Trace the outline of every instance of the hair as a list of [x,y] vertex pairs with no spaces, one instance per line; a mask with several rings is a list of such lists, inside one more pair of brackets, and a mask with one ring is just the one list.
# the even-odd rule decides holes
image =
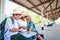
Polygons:
[[26,19],[31,20],[31,17],[29,16],[27,16]]
[[20,14],[13,14],[13,16],[16,15],[22,15]]

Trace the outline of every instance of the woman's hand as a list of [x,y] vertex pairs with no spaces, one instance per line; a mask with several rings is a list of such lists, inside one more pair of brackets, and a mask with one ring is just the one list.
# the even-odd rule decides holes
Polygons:
[[22,29],[27,29],[26,26],[19,26],[19,29],[24,28]]
[[27,29],[27,27],[25,26],[21,26],[24,28],[22,29]]
[[19,32],[23,32],[20,28],[19,31]]
[[22,27],[23,26],[19,26],[18,29],[21,29]]

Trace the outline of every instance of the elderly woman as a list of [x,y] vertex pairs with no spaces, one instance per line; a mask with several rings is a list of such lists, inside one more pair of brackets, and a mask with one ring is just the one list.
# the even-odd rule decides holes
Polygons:
[[43,40],[43,39],[40,35],[36,30],[34,23],[32,22],[30,17],[28,15],[26,18],[27,24],[28,32],[31,33],[29,32],[33,31],[37,33],[37,37],[39,40]]
[[25,16],[27,16],[23,13],[22,13],[21,17],[18,21],[19,28],[23,33],[23,29],[26,29],[27,31],[27,21],[26,23]]

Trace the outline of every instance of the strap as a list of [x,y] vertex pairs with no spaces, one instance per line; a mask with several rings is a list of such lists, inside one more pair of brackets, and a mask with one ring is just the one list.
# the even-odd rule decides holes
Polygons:
[[13,25],[14,23],[14,19],[11,17],[10,16],[12,23]]

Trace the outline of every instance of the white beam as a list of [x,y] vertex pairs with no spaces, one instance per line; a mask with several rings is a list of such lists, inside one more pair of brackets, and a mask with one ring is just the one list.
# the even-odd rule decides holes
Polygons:
[[42,8],[41,12],[42,24],[44,24],[44,22],[43,15],[44,17],[43,13],[43,10]]
[[4,6],[5,8],[4,4],[5,6],[5,0],[0,0],[0,24],[1,22],[4,18],[5,16],[4,11]]

